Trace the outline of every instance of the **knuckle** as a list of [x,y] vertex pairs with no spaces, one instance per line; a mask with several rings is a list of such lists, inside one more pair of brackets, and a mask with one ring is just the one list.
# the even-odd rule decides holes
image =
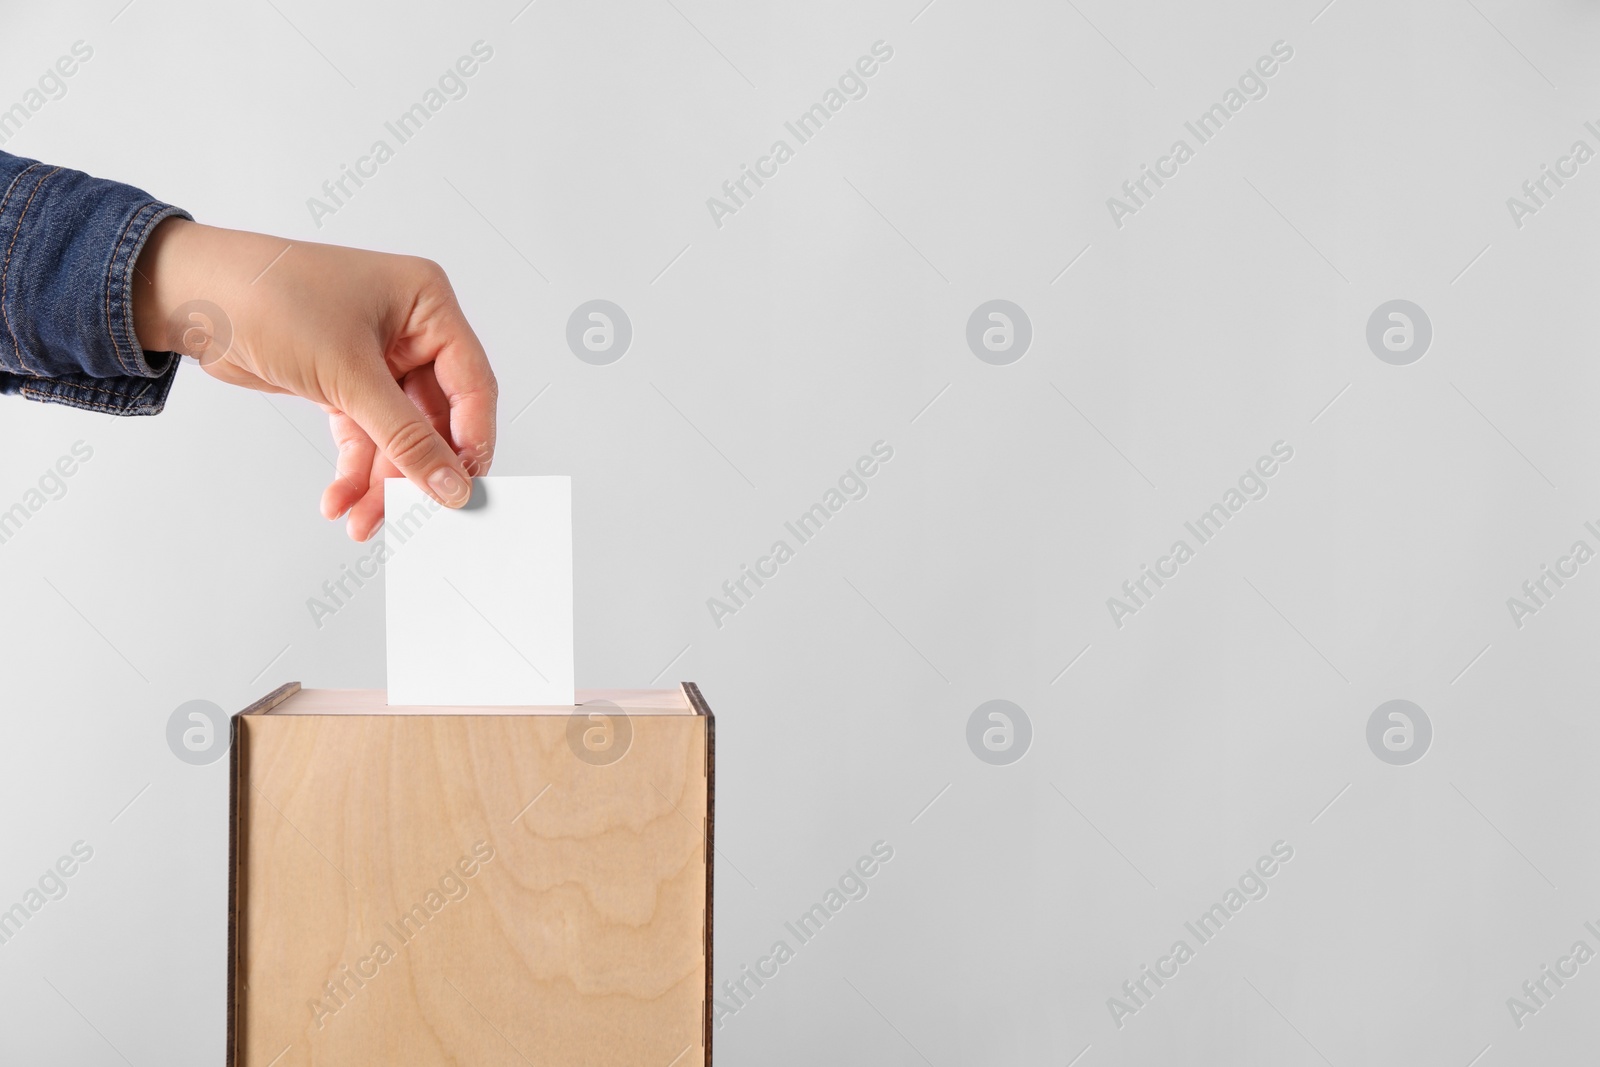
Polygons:
[[435,451],[435,436],[431,428],[424,422],[418,420],[405,423],[396,430],[385,447],[385,451],[396,466],[404,470],[416,468],[431,458]]
[[493,459],[493,447],[486,443],[481,443],[461,452],[461,458],[468,474],[475,477],[485,473],[490,469]]
[[413,257],[410,262],[419,280],[424,284],[440,288],[447,292],[452,291],[448,276],[444,268],[440,264],[433,260],[420,257]]

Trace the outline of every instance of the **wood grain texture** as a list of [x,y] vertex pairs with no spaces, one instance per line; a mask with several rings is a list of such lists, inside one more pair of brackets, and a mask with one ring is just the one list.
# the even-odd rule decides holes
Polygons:
[[234,1042],[239,1067],[326,1065],[623,1065],[683,1067],[704,1062],[703,1005],[707,976],[707,717],[692,715],[633,716],[633,740],[624,758],[608,766],[585,763],[569,748],[567,715],[403,715],[259,714],[237,718],[238,812]]

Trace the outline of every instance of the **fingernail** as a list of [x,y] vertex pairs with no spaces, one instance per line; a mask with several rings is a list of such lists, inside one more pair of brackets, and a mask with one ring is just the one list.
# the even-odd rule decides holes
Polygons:
[[465,481],[452,469],[445,467],[437,470],[428,478],[428,485],[446,506],[458,507],[466,503],[470,496],[470,490]]

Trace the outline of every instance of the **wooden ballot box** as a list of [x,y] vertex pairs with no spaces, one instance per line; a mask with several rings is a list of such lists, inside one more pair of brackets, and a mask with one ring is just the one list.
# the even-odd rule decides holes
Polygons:
[[671,690],[579,691],[577,707],[391,707],[381,691],[309,690],[290,682],[235,716],[232,725],[228,1063],[234,1067],[545,1067],[685,1067],[710,1063],[714,721],[694,683]]

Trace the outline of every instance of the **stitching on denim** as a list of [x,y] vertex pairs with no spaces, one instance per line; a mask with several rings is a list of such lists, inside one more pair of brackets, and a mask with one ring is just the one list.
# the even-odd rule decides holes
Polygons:
[[32,163],[18,173],[7,188],[7,191],[4,199],[0,201],[0,212],[3,212],[5,205],[9,200],[16,187],[26,175],[36,168],[43,165],[38,163]]
[[[105,305],[105,319],[107,332],[112,341],[115,355],[124,372],[132,376],[142,376],[130,368],[122,353],[120,338],[111,323],[111,301],[113,285],[112,278],[107,278]],[[115,248],[110,265],[111,273],[116,277],[122,246],[126,241],[128,234],[144,213],[151,208],[159,209],[162,205],[155,202],[148,202],[137,209],[129,218]],[[128,270],[124,269],[121,273],[125,290],[131,290],[132,281],[128,276]]]
[[[140,388],[133,392],[125,392],[117,389],[85,383],[68,382],[55,379],[38,379],[33,382],[25,382],[22,387],[24,394],[42,398],[74,397],[83,392],[101,394],[121,403],[104,407],[108,412],[117,413],[151,407],[151,402],[146,395],[149,390]],[[160,379],[135,379],[136,382],[158,382]],[[84,403],[95,403],[86,399]]]
[[[136,398],[133,394],[106,387],[89,384],[63,381],[56,379],[40,379],[41,382],[48,382],[51,388],[63,390],[80,390],[93,392],[124,400],[131,400]],[[139,382],[156,380],[154,379],[134,379]],[[45,386],[29,386],[36,389],[43,389]]]
[[[49,179],[62,170],[56,167],[47,172],[39,179],[19,213],[18,224],[7,252],[4,270],[0,272],[0,282],[8,275],[13,247],[21,233],[26,215],[38,193]],[[13,341],[17,346],[17,358],[24,371],[35,373],[24,361],[21,348],[13,332]],[[0,291],[0,306],[3,306],[3,291]]]
[[62,393],[43,390],[31,384],[25,384],[22,388],[22,394],[25,398],[43,402],[60,402],[73,407],[116,415],[126,413],[137,408],[120,407],[106,403]]
[[[16,241],[20,236],[26,212],[38,190],[49,177],[58,172],[61,168],[54,168],[44,175],[35,186],[26,205],[22,209],[6,253],[4,264],[0,268],[0,320],[4,321],[12,340],[18,363],[22,370],[28,373],[35,373],[26,364],[19,341],[5,309],[5,297],[10,264]],[[23,171],[8,190],[4,201],[0,201],[0,219],[4,214],[5,208],[10,202],[12,193],[23,178],[42,164],[33,164]]]
[[[21,363],[20,348],[16,343],[15,334],[10,325],[5,308],[5,281],[9,263],[10,254],[8,249],[5,270],[0,270],[0,320],[5,323],[13,341],[19,364]],[[4,218],[4,212],[10,201],[14,192],[26,176],[42,164],[34,163],[27,167],[16,176],[7,188],[4,198],[0,200],[0,218]],[[20,219],[16,230],[20,233]],[[15,243],[15,235],[11,243]]]

